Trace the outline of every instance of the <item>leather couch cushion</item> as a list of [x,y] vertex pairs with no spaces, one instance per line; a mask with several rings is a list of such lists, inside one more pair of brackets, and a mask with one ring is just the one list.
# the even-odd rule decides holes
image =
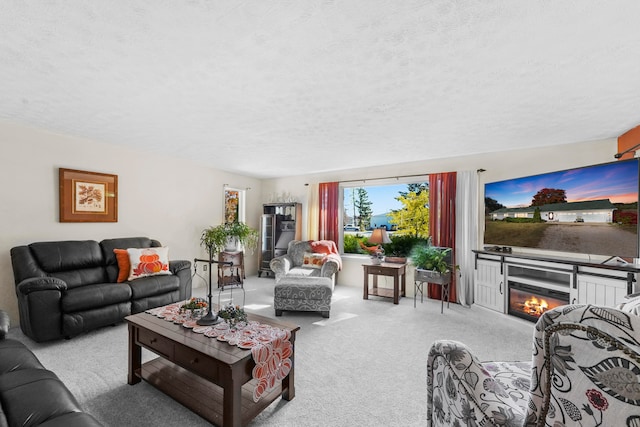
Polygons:
[[169,292],[179,290],[179,278],[174,275],[160,275],[156,276],[152,276],[136,279],[128,282],[130,285],[133,297],[133,300],[136,300]]
[[62,311],[65,313],[71,313],[100,307],[104,307],[115,304],[129,301],[132,295],[131,288],[127,284],[105,283],[83,286],[70,289],[62,296]]
[[62,314],[62,332],[63,336],[72,337],[104,326],[118,324],[127,316],[131,314],[131,309],[132,303],[129,301],[77,312]]
[[132,300],[131,305],[131,313],[134,314],[139,313],[145,311],[149,309],[167,305],[172,303],[178,301],[180,297],[180,292],[181,291],[177,290],[172,292],[166,293],[139,299]]
[[42,270],[52,277],[58,278],[64,281],[69,289],[87,284],[106,282],[106,274],[103,264],[103,257],[99,244],[94,241],[60,241],[58,242],[41,242],[29,244],[30,251]]
[[95,268],[90,268],[53,273],[52,272],[51,277],[59,278],[67,284],[67,289],[70,289],[83,286],[84,285],[105,282],[106,280],[106,273],[104,267],[93,267]]
[[0,342],[0,375],[10,372],[25,369],[43,369],[42,365],[33,353],[22,343],[12,339],[2,339]]
[[72,412],[57,417],[43,423],[37,427],[101,427],[102,425],[94,418],[90,415],[86,413],[80,412]]
[[10,318],[7,312],[3,311],[0,311],[0,339],[4,338],[8,332],[10,327]]
[[98,243],[94,241],[59,241],[57,242],[44,242],[32,243],[29,246],[35,258],[42,269],[48,273],[52,273],[73,270],[80,270],[95,267],[99,267],[103,265],[103,258],[101,249]]
[[75,398],[66,387],[53,372],[43,369],[23,369],[0,375],[0,399],[3,411],[10,426],[33,426],[38,425],[53,417],[72,412],[80,412],[81,410]]

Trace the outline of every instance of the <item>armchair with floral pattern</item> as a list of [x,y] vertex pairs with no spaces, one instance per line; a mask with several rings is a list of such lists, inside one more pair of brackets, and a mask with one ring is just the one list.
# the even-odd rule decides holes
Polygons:
[[429,352],[427,371],[428,405],[427,417],[429,426],[537,426],[552,427],[575,426],[640,426],[640,317],[620,309],[590,305],[567,305],[550,310],[541,316],[535,326],[532,362],[480,362],[463,343],[452,341],[436,341]]

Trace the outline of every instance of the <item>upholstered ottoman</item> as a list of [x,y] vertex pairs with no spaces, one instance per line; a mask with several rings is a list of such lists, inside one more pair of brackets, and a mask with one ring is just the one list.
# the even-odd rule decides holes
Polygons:
[[332,278],[326,277],[290,276],[288,277],[282,277],[276,284],[274,290],[274,307],[276,316],[281,316],[283,311],[314,311],[321,312],[323,317],[329,318],[333,286]]

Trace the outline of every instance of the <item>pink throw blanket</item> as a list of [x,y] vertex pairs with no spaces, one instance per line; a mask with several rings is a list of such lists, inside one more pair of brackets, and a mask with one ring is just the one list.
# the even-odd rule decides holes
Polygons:
[[317,241],[310,241],[311,248],[314,253],[324,254],[323,263],[330,259],[336,261],[339,267],[340,271],[342,267],[342,261],[340,256],[336,245],[334,241],[328,240],[319,240]]

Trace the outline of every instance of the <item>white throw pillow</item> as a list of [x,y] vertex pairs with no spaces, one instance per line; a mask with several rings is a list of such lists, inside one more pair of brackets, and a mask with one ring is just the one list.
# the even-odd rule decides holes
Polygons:
[[303,267],[314,268],[321,269],[325,255],[323,254],[313,253],[309,252],[305,252],[303,258]]
[[133,280],[138,278],[156,275],[170,275],[168,255],[168,247],[155,247],[153,248],[131,248],[127,249],[131,265],[128,280]]

